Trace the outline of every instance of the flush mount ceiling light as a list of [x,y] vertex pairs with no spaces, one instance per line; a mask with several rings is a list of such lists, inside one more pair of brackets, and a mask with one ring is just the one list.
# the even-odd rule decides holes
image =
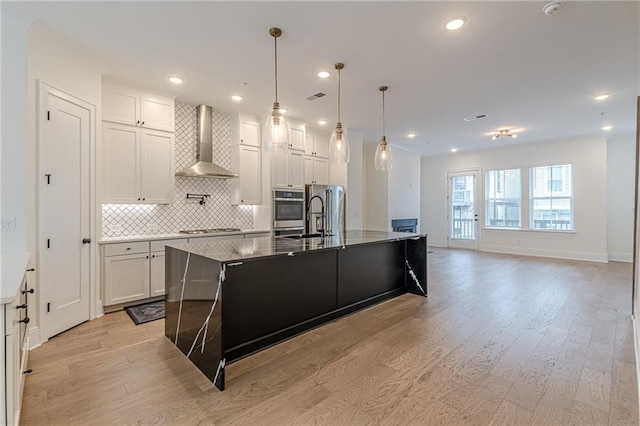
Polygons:
[[381,140],[379,144],[376,149],[374,162],[375,170],[378,171],[390,171],[392,167],[392,160],[390,148],[388,145],[385,134],[385,108],[384,93],[388,90],[388,86],[380,86],[379,89],[382,93],[382,135]]
[[599,101],[607,99],[610,95],[608,94],[602,94],[594,97],[595,100]]
[[411,133],[407,134],[407,137],[410,139],[412,139],[416,137],[416,134],[414,133]]
[[452,148],[451,147],[450,152],[454,153],[458,151],[458,149],[456,148]]
[[243,98],[241,96],[237,95],[233,95],[232,97],[231,95],[231,99],[235,101],[241,101]]
[[327,120],[319,120],[318,123],[319,125],[323,125],[323,126],[327,124]]
[[612,129],[614,127],[610,125],[606,125],[604,126],[600,129],[607,131]]
[[335,68],[338,72],[337,106],[337,122],[336,127],[331,136],[329,147],[329,158],[331,163],[348,163],[350,159],[350,149],[348,137],[346,130],[342,126],[340,110],[341,102],[340,94],[341,92],[341,78],[340,71],[345,68],[343,63],[336,63]]
[[181,84],[183,83],[183,79],[179,77],[173,76],[168,78],[169,81],[174,84]]
[[455,18],[450,20],[445,24],[445,28],[452,31],[461,28],[466,22],[466,18],[464,17],[457,17]]
[[275,99],[271,113],[267,117],[264,129],[269,129],[266,143],[264,147],[269,152],[284,152],[288,146],[289,140],[289,133],[288,124],[282,115],[283,111],[280,107],[278,100],[278,94],[277,53],[277,40],[282,34],[281,28],[269,28],[269,34],[274,40],[274,63]]
[[516,138],[518,135],[514,133],[511,133],[511,130],[507,129],[503,129],[493,133],[492,139],[498,139],[499,137],[506,136],[514,138]]
[[324,79],[329,77],[330,75],[330,73],[326,71],[321,71],[317,73],[317,76]]

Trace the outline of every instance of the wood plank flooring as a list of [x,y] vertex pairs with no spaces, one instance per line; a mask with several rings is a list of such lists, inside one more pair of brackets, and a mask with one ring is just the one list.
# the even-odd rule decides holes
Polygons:
[[604,264],[438,249],[429,256],[429,298],[405,295],[331,323],[228,366],[226,391],[220,393],[163,335],[163,320],[136,326],[124,312],[116,312],[77,327],[54,338],[31,352],[23,404],[22,425],[61,424],[122,425],[172,424],[261,425],[432,425],[639,425],[638,392],[631,317],[631,264],[615,263]]

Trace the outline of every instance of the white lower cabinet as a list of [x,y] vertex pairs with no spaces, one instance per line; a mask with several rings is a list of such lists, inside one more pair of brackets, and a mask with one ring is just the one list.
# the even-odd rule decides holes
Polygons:
[[165,244],[185,243],[189,240],[185,239],[178,239],[109,244],[103,246],[103,305],[107,306],[136,301],[151,297],[161,296],[165,295]]
[[144,253],[114,256],[105,256],[104,262],[105,280],[105,295],[104,304],[109,305],[123,303],[142,299],[150,297],[149,282],[149,251]]

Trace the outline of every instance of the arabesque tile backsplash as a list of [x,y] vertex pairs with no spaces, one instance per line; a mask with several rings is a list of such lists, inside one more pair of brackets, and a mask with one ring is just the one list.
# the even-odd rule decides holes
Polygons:
[[[231,194],[230,181],[226,179],[176,177],[175,186],[175,203],[167,205],[144,205],[106,204],[102,205],[102,231],[103,237],[174,233],[183,229],[216,228],[234,227],[244,229],[253,229],[253,207],[231,205]],[[179,170],[194,164],[196,157],[196,106],[175,102],[175,168]],[[231,119],[229,115],[213,110],[213,161],[226,168],[231,168]],[[186,200],[186,192],[210,194],[205,205],[200,205],[198,200]]]

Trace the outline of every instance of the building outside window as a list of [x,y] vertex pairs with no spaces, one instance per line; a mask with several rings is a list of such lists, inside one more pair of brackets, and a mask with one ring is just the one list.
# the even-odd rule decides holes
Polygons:
[[572,165],[559,165],[530,168],[531,195],[530,212],[530,229],[567,230],[573,230],[573,202],[572,179]]
[[485,175],[485,227],[492,228],[506,228],[517,229],[521,228],[521,173],[520,169],[510,169],[506,170],[487,171]]

